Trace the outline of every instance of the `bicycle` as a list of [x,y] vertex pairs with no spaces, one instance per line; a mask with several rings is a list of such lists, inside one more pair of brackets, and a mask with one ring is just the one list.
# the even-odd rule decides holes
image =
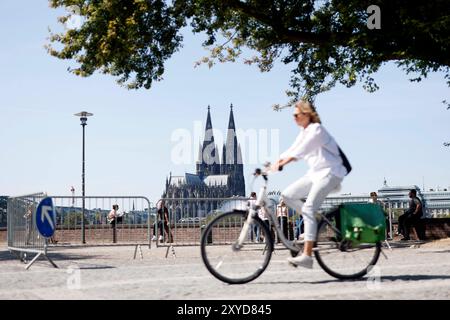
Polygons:
[[[219,280],[231,284],[241,284],[249,282],[260,276],[266,269],[269,264],[274,248],[274,240],[268,226],[258,217],[257,210],[263,210],[267,215],[284,247],[288,249],[293,257],[303,250],[303,241],[291,240],[286,239],[275,216],[274,203],[268,198],[267,189],[270,164],[266,163],[264,171],[260,169],[255,170],[253,183],[258,176],[263,177],[264,183],[260,190],[255,203],[246,210],[235,210],[221,214],[213,219],[206,227],[201,238],[201,254],[203,262],[210,273]],[[381,250],[381,242],[373,243],[355,243],[342,237],[340,229],[340,221],[339,208],[338,207],[323,213],[319,212],[316,216],[319,220],[316,240],[313,251],[317,261],[321,268],[330,275],[339,279],[354,279],[362,277],[368,273],[378,260]],[[264,240],[260,242],[252,241],[250,235],[255,225],[259,226]]]

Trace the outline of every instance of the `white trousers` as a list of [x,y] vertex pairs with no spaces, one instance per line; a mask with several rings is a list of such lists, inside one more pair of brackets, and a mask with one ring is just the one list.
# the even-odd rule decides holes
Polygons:
[[[304,227],[305,232],[304,237],[305,241],[316,241],[317,227],[317,221],[314,215],[318,210],[328,194],[337,188],[343,179],[330,174],[321,179],[313,182],[310,178],[306,176],[301,178],[287,187],[282,193],[283,200],[291,208],[301,213],[304,219]],[[305,203],[302,199],[306,198]]]

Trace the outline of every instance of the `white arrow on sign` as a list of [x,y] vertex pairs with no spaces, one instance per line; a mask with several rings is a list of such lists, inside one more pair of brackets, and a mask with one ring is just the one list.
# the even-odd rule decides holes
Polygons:
[[44,218],[47,219],[52,229],[54,229],[53,219],[50,217],[49,212],[49,211],[53,211],[51,206],[42,206],[41,213],[41,222],[44,222]]

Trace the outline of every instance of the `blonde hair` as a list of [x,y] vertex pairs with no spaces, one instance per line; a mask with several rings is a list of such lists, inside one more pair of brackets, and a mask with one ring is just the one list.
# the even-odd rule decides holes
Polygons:
[[295,105],[295,107],[299,109],[302,113],[308,114],[310,117],[311,123],[321,123],[320,117],[319,116],[315,108],[312,103],[309,102],[304,100],[299,100]]

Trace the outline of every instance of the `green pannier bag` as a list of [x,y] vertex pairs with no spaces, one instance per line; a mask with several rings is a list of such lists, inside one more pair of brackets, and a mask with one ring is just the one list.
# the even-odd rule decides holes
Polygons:
[[346,203],[340,205],[340,229],[344,238],[351,241],[356,244],[361,243],[375,243],[385,240],[386,232],[385,214],[381,206],[377,204],[367,203]]

